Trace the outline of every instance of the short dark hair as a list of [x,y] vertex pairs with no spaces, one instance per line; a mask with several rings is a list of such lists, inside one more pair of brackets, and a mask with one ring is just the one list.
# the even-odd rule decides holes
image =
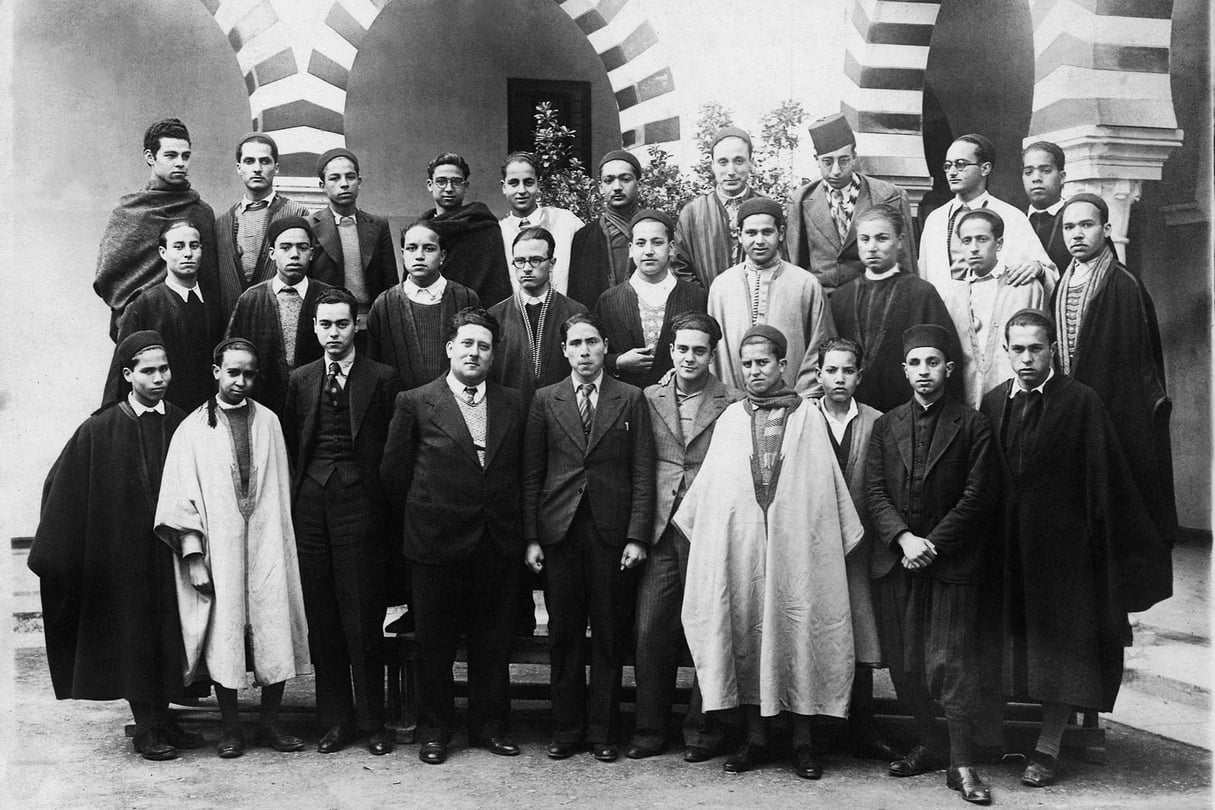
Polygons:
[[465,180],[469,178],[471,174],[471,170],[469,165],[463,157],[457,153],[451,152],[443,152],[433,158],[429,163],[427,167],[427,174],[429,179],[433,179],[434,173],[437,167],[444,165],[453,165],[460,169]]
[[1057,171],[1063,171],[1065,167],[1065,155],[1061,147],[1052,142],[1046,141],[1038,141],[1028,145],[1023,149],[1022,154],[1023,159],[1030,151],[1043,151],[1051,155]]
[[671,322],[671,332],[672,336],[680,330],[697,330],[707,333],[710,339],[710,348],[715,349],[722,336],[722,331],[719,323],[716,318],[706,313],[694,311],[687,311],[675,315]]
[[167,247],[167,234],[173,230],[182,227],[189,227],[193,229],[201,235],[201,231],[197,225],[191,220],[187,218],[176,218],[168,221],[165,224],[160,230],[158,236],[158,242],[161,247]]
[[537,159],[534,154],[528,151],[518,150],[508,154],[501,166],[502,179],[505,179],[507,170],[510,164],[517,162],[525,163],[531,166],[538,179],[540,172],[540,167]]
[[188,130],[182,121],[176,118],[168,118],[154,123],[146,130],[143,139],[143,147],[145,151],[149,151],[154,155],[159,152],[161,138],[167,138],[179,139],[190,142],[190,136]]
[[407,224],[400,232],[400,247],[404,247],[407,232],[416,227],[424,228],[435,234],[441,251],[446,251],[448,247],[447,239],[444,233],[429,220],[424,218],[418,218]]
[[1004,329],[1005,344],[1009,339],[1010,328],[1014,326],[1029,327],[1038,327],[1045,330],[1049,344],[1057,343],[1057,330],[1053,319],[1043,311],[1031,309],[1024,309],[1015,313],[1006,323]]
[[483,327],[491,333],[493,346],[497,347],[500,337],[501,328],[498,319],[483,308],[477,307],[465,307],[452,316],[448,326],[447,342],[453,341],[457,335],[460,328],[466,325],[474,325]]
[[856,218],[857,229],[864,222],[875,220],[884,220],[890,223],[898,236],[902,236],[905,228],[905,223],[901,212],[893,206],[883,204],[869,207]]
[[551,233],[545,228],[537,226],[533,226],[521,229],[512,242],[512,248],[521,241],[536,240],[545,242],[548,248],[548,257],[552,258],[555,251],[555,240]]
[[244,338],[229,338],[218,344],[214,349],[212,359],[215,366],[222,365],[224,355],[229,351],[246,351],[250,353],[260,362],[260,356],[255,344],[251,341]]
[[957,222],[956,227],[959,232],[963,224],[969,220],[976,219],[988,222],[991,226],[992,233],[994,238],[998,239],[1003,237],[1005,229],[1005,225],[1001,216],[993,211],[988,209],[976,209],[969,211],[961,216]]
[[745,338],[739,346],[740,357],[743,348],[748,344],[763,343],[771,347],[772,354],[777,360],[786,359],[787,349],[782,350],[782,347],[772,340],[762,335],[753,334]]
[[264,144],[270,147],[273,160],[277,163],[279,159],[278,147],[273,138],[261,133],[253,133],[242,139],[237,145],[235,153],[236,161],[240,162],[244,145],[253,142]]
[[562,323],[559,330],[561,341],[564,345],[566,341],[569,330],[574,326],[578,324],[587,324],[596,329],[602,339],[603,335],[603,329],[601,323],[593,314],[583,312],[575,314]]
[[824,364],[827,353],[834,351],[844,351],[852,353],[858,369],[863,368],[864,352],[860,344],[850,339],[839,337],[830,337],[821,342],[818,348],[818,361],[820,368]]
[[358,313],[358,302],[354,295],[347,289],[343,287],[330,287],[319,294],[312,308],[314,321],[316,317],[316,312],[321,304],[344,304],[348,305],[350,313],[352,319],[357,319]]
[[972,144],[976,150],[976,156],[979,163],[991,163],[994,167],[996,154],[994,145],[991,140],[981,134],[975,133],[971,133],[960,136],[954,140],[955,143],[960,142],[964,142]]

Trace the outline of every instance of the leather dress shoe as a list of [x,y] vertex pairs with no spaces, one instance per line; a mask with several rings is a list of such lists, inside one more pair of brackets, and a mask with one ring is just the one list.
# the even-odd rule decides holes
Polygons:
[[217,753],[220,758],[236,758],[244,754],[245,744],[243,729],[238,725],[236,726],[225,726],[222,731],[220,740],[217,746]]
[[274,724],[259,724],[255,737],[255,745],[271,748],[279,752],[294,752],[304,750],[304,741],[298,737],[284,732]]
[[771,761],[771,753],[767,747],[752,743],[746,742],[733,754],[727,760],[722,767],[726,773],[743,773]]
[[343,724],[338,724],[329,729],[322,737],[318,744],[318,752],[324,754],[336,753],[344,749],[354,736],[353,729]]
[[168,721],[161,726],[164,740],[170,745],[179,749],[188,750],[200,748],[206,745],[206,740],[201,733],[187,731],[175,721]]
[[815,755],[812,745],[800,745],[794,749],[792,758],[795,774],[802,779],[817,780],[822,777],[822,765]]
[[448,754],[448,748],[446,744],[438,741],[430,741],[425,743],[420,747],[419,754],[420,761],[427,764],[441,764],[446,761]]
[[656,750],[643,746],[634,744],[629,746],[625,753],[626,758],[631,759],[643,759],[652,757],[661,753],[661,750]]
[[477,738],[471,741],[472,745],[486,750],[493,754],[501,756],[516,756],[520,754],[520,747],[512,740],[506,736],[492,736],[484,738]]
[[962,766],[960,767],[950,767],[947,772],[947,786],[953,790],[960,791],[966,801],[978,804],[987,804],[991,802],[991,793],[990,788],[983,780],[975,768],[970,766]]
[[619,751],[617,746],[613,744],[593,744],[591,750],[592,754],[596,760],[603,762],[613,762],[617,760],[619,756]]
[[916,746],[904,756],[891,762],[889,766],[889,773],[894,776],[904,777],[920,775],[933,769],[932,764],[932,756],[927,746],[921,744]]
[[374,755],[385,755],[393,751],[394,746],[391,734],[386,728],[381,728],[369,734],[367,742],[367,750]]
[[571,757],[581,747],[576,743],[570,742],[552,741],[547,749],[547,754],[550,758],[559,760]]
[[718,756],[718,751],[712,748],[703,746],[688,746],[685,751],[684,756],[684,761],[690,763],[699,763],[707,761]]
[[179,754],[177,748],[166,740],[162,729],[157,727],[149,727],[149,728],[137,731],[133,739],[133,747],[143,758],[153,761],[165,761],[178,758]]
[[1055,757],[1035,752],[1021,776],[1021,781],[1024,785],[1037,788],[1045,787],[1054,784],[1058,776],[1058,762]]

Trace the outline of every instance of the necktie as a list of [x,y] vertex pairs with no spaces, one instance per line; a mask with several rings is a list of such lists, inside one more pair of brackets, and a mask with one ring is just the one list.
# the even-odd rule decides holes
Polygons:
[[326,384],[326,392],[330,398],[332,404],[336,405],[340,396],[341,390],[339,379],[340,371],[340,365],[337,361],[329,363],[329,372]]
[[530,220],[527,218],[522,218],[519,222],[519,226],[520,230],[527,228],[531,226]]
[[834,203],[831,207],[831,211],[841,242],[845,240],[848,232],[849,224],[846,211],[845,212],[843,194],[841,190],[832,188],[831,193],[831,197]]
[[477,387],[466,386],[464,390],[467,400],[467,404],[471,405],[475,405],[475,401],[477,392]]
[[298,291],[293,287],[285,287],[278,292],[278,300],[280,311],[280,320],[285,358],[289,369],[295,368],[297,333],[302,306],[302,301]]
[[244,210],[249,211],[256,211],[264,209],[269,206],[269,199],[264,199],[249,203]]
[[595,384],[581,384],[578,389],[580,394],[579,404],[579,408],[584,431],[584,434],[589,434],[594,416],[594,407],[591,400],[591,396],[596,388]]

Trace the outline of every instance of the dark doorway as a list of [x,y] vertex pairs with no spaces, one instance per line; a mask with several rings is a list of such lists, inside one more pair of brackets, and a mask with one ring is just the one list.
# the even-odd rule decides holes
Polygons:
[[523,150],[531,151],[534,147],[535,109],[540,102],[550,102],[556,111],[559,123],[575,131],[570,156],[579,159],[584,167],[592,166],[591,121],[591,86],[590,82],[512,78],[507,78],[508,104],[508,152]]

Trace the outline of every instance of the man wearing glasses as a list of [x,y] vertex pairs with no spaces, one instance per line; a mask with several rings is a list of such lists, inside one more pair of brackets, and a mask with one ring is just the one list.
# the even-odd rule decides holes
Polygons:
[[[800,187],[790,199],[787,220],[786,245],[790,261],[812,272],[828,295],[836,288],[864,273],[864,265],[859,255],[855,222],[859,215],[875,205],[890,206],[899,209],[906,223],[912,220],[907,192],[894,184],[862,174],[856,170],[858,160],[855,137],[844,115],[834,114],[812,123],[809,128],[822,178]],[[909,229],[902,235],[897,263],[904,272],[918,274],[913,236]]]
[[464,203],[464,199],[469,185],[471,170],[463,157],[455,153],[441,153],[431,160],[428,166],[428,186],[436,207],[421,216],[443,237],[447,256],[441,270],[444,276],[473,290],[481,301],[490,306],[509,297],[512,291],[498,220],[483,202]]
[[1058,279],[1058,270],[1049,258],[1024,212],[990,194],[987,187],[994,164],[995,150],[991,140],[980,134],[967,134],[956,139],[948,149],[944,166],[945,175],[954,198],[927,216],[920,242],[919,263],[921,275],[944,292],[951,280],[966,280],[969,269],[957,231],[959,219],[968,211],[986,209],[999,215],[1005,225],[1004,245],[1001,257],[1007,268],[1006,282],[1017,287],[1040,279],[1049,297]]

